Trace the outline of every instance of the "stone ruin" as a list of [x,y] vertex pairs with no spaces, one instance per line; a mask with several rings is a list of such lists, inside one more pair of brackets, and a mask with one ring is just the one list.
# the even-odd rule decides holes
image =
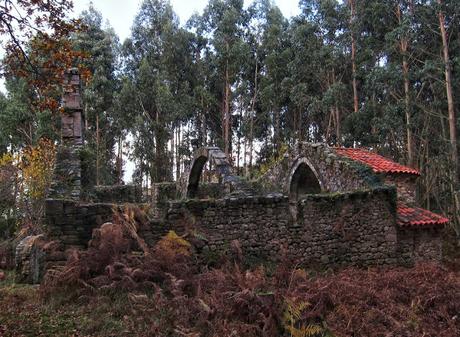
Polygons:
[[[39,282],[44,270],[65,260],[65,250],[71,248],[84,249],[91,238],[93,230],[112,220],[115,211],[123,208],[126,203],[148,204],[152,217],[147,227],[139,233],[150,247],[169,231],[173,230],[180,235],[191,228],[201,239],[199,254],[218,254],[226,250],[233,240],[238,240],[245,255],[262,260],[276,262],[283,254],[287,254],[303,265],[339,266],[398,265],[410,266],[421,260],[441,260],[441,231],[448,219],[418,207],[416,203],[416,181],[420,174],[417,170],[401,165],[367,150],[331,147],[324,144],[299,143],[284,154],[259,178],[249,181],[235,174],[234,169],[222,151],[215,147],[203,147],[196,151],[189,168],[179,181],[153,184],[150,197],[143,196],[140,186],[125,185],[113,186],[95,186],[93,201],[81,201],[81,169],[77,153],[83,139],[81,124],[82,113],[79,95],[79,81],[77,72],[69,72],[63,104],[62,143],[58,151],[54,180],[50,196],[46,201],[45,220],[49,230],[47,239],[59,242],[62,247],[61,252],[48,256],[35,248],[34,242],[42,241],[43,237],[25,238],[17,248],[17,264],[25,282]],[[219,180],[215,182],[203,182],[202,176],[206,163],[211,163]]]

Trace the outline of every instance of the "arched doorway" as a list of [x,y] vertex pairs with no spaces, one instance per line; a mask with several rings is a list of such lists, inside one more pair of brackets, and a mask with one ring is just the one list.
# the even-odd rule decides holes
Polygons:
[[189,171],[186,176],[185,190],[183,190],[182,195],[186,198],[196,198],[199,190],[200,179],[205,166],[208,161],[213,168],[214,174],[218,175],[218,180],[222,183],[235,181],[237,177],[233,176],[232,172],[232,168],[225,154],[217,147],[204,147],[196,150],[193,161],[192,162]]
[[291,177],[289,192],[289,196],[291,200],[298,200],[300,196],[308,194],[317,194],[321,192],[321,188],[320,183],[314,172],[307,163],[301,162],[296,168]]
[[189,198],[193,198],[196,196],[202,171],[208,159],[206,156],[200,156],[194,160],[193,164],[190,171],[187,189],[187,197]]
[[321,182],[315,170],[309,161],[305,158],[300,158],[292,167],[290,174],[289,185],[289,200],[291,216],[295,222],[297,220],[297,216],[298,206],[297,208],[298,201],[303,195],[312,194],[318,194],[322,192]]

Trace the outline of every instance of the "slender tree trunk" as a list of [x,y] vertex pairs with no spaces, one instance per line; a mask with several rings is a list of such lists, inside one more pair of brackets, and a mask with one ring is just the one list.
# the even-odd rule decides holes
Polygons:
[[356,42],[354,28],[355,19],[356,17],[355,0],[349,0],[350,7],[351,13],[350,18],[351,44],[351,51],[352,73],[353,100],[354,112],[357,113],[359,109],[359,102],[357,84],[357,78],[356,55]]
[[174,171],[175,173],[175,166],[176,162],[178,159],[178,153],[176,147],[176,128],[173,127],[172,129],[170,143],[171,141],[171,146],[170,150],[171,156],[170,169],[172,173],[172,176],[175,176]]
[[207,142],[206,127],[206,115],[205,111],[206,111],[205,107],[203,93],[201,96],[201,105],[202,109],[200,119],[201,119],[199,125],[200,123],[199,133],[200,131],[200,142],[201,146],[206,146]]
[[167,177],[166,171],[169,166],[167,162],[169,160],[165,154],[167,146],[167,139],[163,133],[166,126],[162,126],[160,122],[160,111],[156,108],[155,115],[155,120],[156,124],[155,131],[155,157],[154,170],[153,168],[154,175],[151,179],[151,183],[156,182],[160,182],[164,181]]
[[[407,146],[407,164],[411,167],[415,167],[415,163],[414,148],[412,128],[411,117],[412,113],[411,111],[412,105],[410,91],[409,64],[407,58],[408,48],[409,42],[407,37],[403,36],[399,42],[400,50],[402,57],[402,68],[404,85],[405,105],[406,128]],[[398,2],[396,12],[399,24],[401,25],[403,20],[402,19],[401,6]],[[410,5],[411,10],[413,5]]]
[[176,150],[175,148],[176,154],[176,181],[178,181],[180,180],[181,172],[181,167],[182,157],[180,153],[181,137],[181,126],[179,123],[179,126],[176,131],[176,137],[177,135],[176,142]]
[[249,144],[249,169],[252,169],[253,163],[253,155],[254,135],[254,110],[251,110],[250,115],[250,125]]
[[85,131],[89,130],[88,129],[88,103],[85,103],[84,114],[84,121]]
[[247,171],[247,140],[248,139],[244,138],[244,147],[243,152],[244,150],[243,163],[243,171],[246,176],[247,176],[248,172]]
[[274,112],[274,137],[275,153],[278,153],[280,146],[281,141],[280,140],[280,109],[277,107],[275,107]]
[[224,106],[223,117],[223,129],[224,151],[228,159],[230,159],[229,153],[230,151],[230,88],[229,69],[229,64],[228,60],[226,61],[225,78]]
[[329,144],[333,119],[335,119],[333,108],[330,108],[330,110],[327,127],[326,132],[326,143]]
[[[451,150],[452,171],[451,175],[452,175],[451,191],[453,199],[453,205],[455,217],[454,221],[456,234],[457,234],[457,243],[460,247],[460,200],[458,186],[459,181],[458,172],[458,153],[456,129],[456,117],[453,94],[452,77],[447,34],[445,26],[445,15],[442,9],[439,10],[438,16],[443,48],[443,58],[445,69],[446,92],[448,105],[449,127],[450,144]],[[444,1],[438,0],[438,4],[442,6]]]
[[298,139],[297,121],[297,108],[294,108],[293,121],[293,128],[294,132],[293,135],[294,139],[294,143],[296,143]]
[[100,163],[99,152],[100,142],[99,123],[99,118],[97,114],[96,116],[96,185],[99,185],[100,183]]
[[335,110],[336,128],[336,142],[339,147],[341,144],[341,120],[340,122],[341,117],[340,110],[337,104],[336,103],[334,111]]
[[[338,106],[337,101],[338,98],[335,98],[335,104],[331,112],[333,114],[335,122],[336,143],[338,145],[342,144],[341,143],[341,118],[340,111]],[[332,85],[335,85],[336,81],[335,71],[333,68],[332,73],[332,81],[331,79]]]
[[[241,132],[237,132],[237,161],[236,168],[238,174],[240,171],[240,164],[241,144]],[[241,124],[243,116],[243,95],[240,95],[239,108],[238,128],[239,129],[241,128]]]
[[117,184],[121,184],[122,180],[123,158],[122,159],[123,153],[122,149],[123,145],[122,137],[120,136],[119,135],[118,142],[118,147],[116,163],[117,177]]
[[253,158],[254,128],[255,106],[257,98],[258,92],[258,68],[257,53],[255,56],[256,61],[255,65],[254,80],[254,93],[251,101],[250,118],[250,124],[249,145],[249,169],[252,169],[253,162]]
[[[456,119],[452,83],[452,79],[451,68],[448,45],[448,41],[447,34],[445,26],[445,17],[444,13],[441,9],[438,14],[440,28],[442,40],[443,48],[443,59],[445,67],[446,92],[447,96],[448,107],[449,123],[450,141],[451,149],[451,156],[453,171],[453,182],[457,189],[458,179],[458,150],[457,146],[456,125]],[[438,0],[438,3],[441,7],[443,4],[443,0]]]

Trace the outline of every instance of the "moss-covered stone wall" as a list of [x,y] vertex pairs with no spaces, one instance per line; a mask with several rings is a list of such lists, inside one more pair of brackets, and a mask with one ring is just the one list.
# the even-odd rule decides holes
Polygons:
[[168,215],[169,229],[183,229],[175,226],[186,221],[207,240],[205,250],[218,251],[229,245],[232,240],[238,240],[246,254],[273,261],[279,259],[284,249],[298,261],[306,264],[337,265],[348,265],[391,264],[396,263],[397,239],[395,220],[395,190],[391,188],[380,188],[368,191],[325,195],[310,195],[300,200],[297,209],[299,213],[295,222],[290,216],[288,198],[284,196],[273,196],[242,198],[232,198],[217,200],[192,200],[172,203]]

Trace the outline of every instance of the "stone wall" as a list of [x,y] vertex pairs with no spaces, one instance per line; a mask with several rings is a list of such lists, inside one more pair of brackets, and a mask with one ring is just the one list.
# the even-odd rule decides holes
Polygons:
[[94,195],[94,202],[111,203],[140,203],[143,201],[142,194],[142,190],[141,186],[137,185],[115,185],[103,186],[95,186],[93,191]]
[[42,233],[41,235],[32,236],[28,236],[21,240],[17,246],[15,255],[16,275],[16,282],[23,283],[36,284],[40,282],[44,275],[45,271],[46,255],[42,248],[45,245],[46,239]]
[[316,195],[308,196],[300,201],[299,212],[299,231],[294,237],[298,237],[293,246],[294,252],[299,252],[299,259],[322,264],[345,265],[363,265],[394,264],[396,255],[397,239],[395,223],[396,206],[394,189],[388,188],[382,188],[371,191],[355,192],[330,196]]
[[229,245],[232,240],[238,240],[246,254],[273,261],[279,258],[283,249],[287,250],[291,256],[301,263],[317,263],[323,265],[348,265],[391,264],[396,262],[395,191],[391,188],[382,188],[371,191],[326,195],[312,195],[300,200],[298,208],[299,214],[297,223],[292,222],[289,215],[289,199],[283,196],[238,198],[215,200],[191,200],[172,203],[168,216],[170,228],[180,232],[184,228],[184,220],[207,240],[206,249],[217,252]]
[[151,212],[155,218],[164,218],[167,212],[169,205],[169,200],[174,200],[178,198],[178,193],[177,184],[174,182],[167,182],[163,183],[156,183],[152,184],[151,195],[151,200],[148,200],[152,207]]
[[201,183],[196,195],[197,200],[198,199],[217,199],[222,198],[226,195],[225,191],[220,183],[215,183],[211,182],[209,183]]
[[[308,195],[298,200],[296,222],[291,218],[289,209],[291,205],[288,197],[273,195],[254,197],[199,200],[195,199],[169,202],[166,219],[154,219],[140,230],[140,234],[151,247],[171,229],[180,234],[192,231],[204,240],[202,251],[217,254],[225,251],[233,240],[238,240],[247,256],[277,262],[284,251],[300,263],[307,265],[359,265],[398,264],[411,265],[420,260],[432,259],[439,260],[441,256],[439,230],[414,229],[404,230],[396,226],[395,216],[396,208],[396,191],[394,187],[382,187],[371,190],[346,193]],[[63,250],[73,247],[82,248],[86,247],[94,229],[106,222],[113,221],[113,211],[121,211],[123,206],[104,203],[89,204],[66,200],[46,200],[46,215],[50,232],[50,240],[59,240],[63,246]]]
[[81,248],[85,248],[91,238],[93,229],[98,227],[104,223],[112,221],[114,210],[120,210],[120,206],[109,203],[85,203],[69,200],[47,199],[45,207],[45,216],[50,235],[50,240],[60,240],[66,249],[72,247]]
[[79,200],[81,195],[81,164],[79,150],[80,150],[79,146],[73,145],[59,145],[56,154],[56,160],[53,174],[53,178],[48,195],[51,198],[62,198],[66,199]]
[[429,260],[440,261],[442,257],[442,246],[441,229],[437,228],[398,228],[397,234],[398,238],[398,262],[403,265],[411,266],[416,262]]
[[[113,221],[115,212],[123,212],[125,205],[109,203],[92,203],[76,202],[72,200],[63,200],[47,199],[45,210],[49,236],[48,240],[58,240],[62,245],[63,251],[69,248],[86,248],[90,239],[91,239],[93,230],[99,227],[104,223]],[[151,219],[149,222],[139,229],[139,234],[148,244],[152,246],[168,231],[168,227],[164,225],[165,221],[161,219]]]
[[403,174],[388,174],[381,176],[384,183],[388,185],[392,185],[397,187],[398,200],[399,200],[405,203],[412,204],[416,204],[416,181],[418,176],[411,174]]

